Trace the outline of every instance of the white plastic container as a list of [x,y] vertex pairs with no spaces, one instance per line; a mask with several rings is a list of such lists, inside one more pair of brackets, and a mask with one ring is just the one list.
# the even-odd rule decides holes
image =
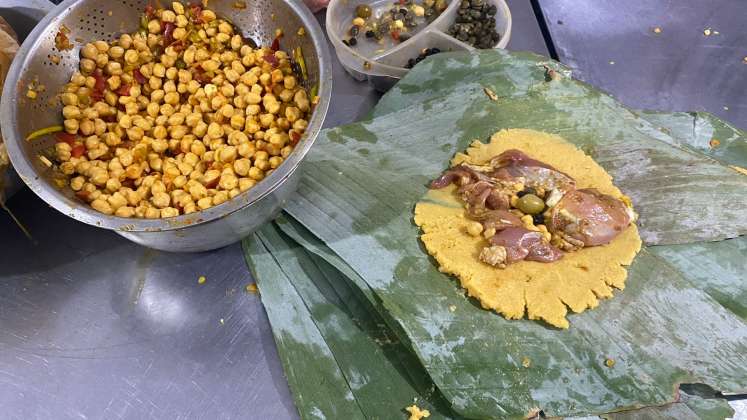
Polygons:
[[[368,41],[359,34],[358,47],[351,47],[343,43],[342,39],[347,39],[356,7],[361,4],[369,5],[373,10],[390,9],[393,0],[378,0],[374,1],[358,0],[331,0],[326,13],[326,31],[336,51],[337,56],[345,69],[356,79],[360,81],[368,80],[377,90],[386,91],[409,71],[405,66],[409,59],[417,57],[424,48],[439,48],[442,52],[453,51],[469,51],[475,48],[449,35],[447,30],[455,21],[461,0],[451,0],[446,9],[430,24],[416,31],[411,38],[382,51],[365,51],[372,49],[363,47]],[[495,48],[505,48],[510,39],[512,21],[510,11],[504,0],[486,0],[488,4],[496,5],[497,11],[495,16],[496,30],[501,37]]]

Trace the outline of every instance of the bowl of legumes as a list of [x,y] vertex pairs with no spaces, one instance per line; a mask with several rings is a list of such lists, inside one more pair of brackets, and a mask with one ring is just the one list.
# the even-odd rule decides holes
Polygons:
[[344,68],[357,80],[366,80],[379,90],[385,91],[412,68],[427,57],[441,52],[468,51],[476,49],[505,48],[511,36],[511,14],[505,0],[331,0],[326,17],[326,31]]
[[218,248],[241,239],[274,216],[298,185],[296,169],[312,145],[327,111],[332,86],[325,38],[313,15],[299,2],[292,0],[265,1],[157,2],[130,0],[123,2],[68,0],[53,10],[26,39],[10,69],[3,94],[2,102],[2,129],[13,165],[27,185],[51,206],[75,219],[116,232],[142,245],[168,251],[200,251]]

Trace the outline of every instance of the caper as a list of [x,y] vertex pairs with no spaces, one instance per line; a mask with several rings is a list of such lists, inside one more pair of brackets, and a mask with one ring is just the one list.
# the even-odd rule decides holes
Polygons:
[[358,5],[356,8],[356,16],[361,18],[366,19],[371,16],[372,12],[370,6],[366,5],[361,4],[363,5]]
[[544,201],[536,195],[532,194],[527,194],[519,198],[516,206],[519,210],[526,214],[534,215],[540,213],[544,209],[545,205]]

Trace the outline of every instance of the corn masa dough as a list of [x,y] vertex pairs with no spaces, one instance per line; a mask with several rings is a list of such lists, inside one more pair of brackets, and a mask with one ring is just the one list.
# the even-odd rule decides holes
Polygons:
[[[482,237],[473,237],[467,233],[466,227],[470,220],[467,216],[462,202],[455,193],[456,187],[451,185],[439,190],[431,189],[416,206],[414,221],[422,230],[421,239],[427,250],[438,262],[440,271],[457,277],[470,296],[478,299],[484,308],[494,310],[508,319],[521,319],[526,315],[529,319],[540,320],[560,328],[569,328],[569,323],[566,317],[568,310],[579,313],[597,306],[600,298],[612,298],[613,288],[624,289],[627,273],[626,266],[630,265],[642,244],[636,227],[633,223],[609,244],[566,253],[562,259],[551,263],[521,261],[500,269],[481,262],[478,258],[480,250],[487,244]],[[508,129],[494,134],[488,144],[476,141],[463,153],[457,154],[452,160],[452,166],[461,163],[485,164],[493,157],[509,149],[517,149],[534,158],[550,165],[574,178],[578,188],[593,188],[617,198],[623,197],[622,192],[614,186],[610,175],[590,157],[558,136],[527,129]]]

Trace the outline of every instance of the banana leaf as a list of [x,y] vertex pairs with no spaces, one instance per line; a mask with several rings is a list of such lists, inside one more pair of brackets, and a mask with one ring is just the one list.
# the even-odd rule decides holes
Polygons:
[[351,287],[341,274],[322,259],[306,251],[270,224],[244,242],[247,259],[260,291],[260,295],[268,313],[286,375],[294,396],[296,405],[303,418],[370,418],[387,419],[404,412],[405,407],[414,404],[430,411],[432,418],[458,418],[451,410],[413,354],[386,328],[384,322],[357,289]]
[[[709,157],[648,135],[653,126],[599,92],[569,79],[548,78],[538,62],[501,53],[480,53],[469,56],[435,56],[422,71],[472,66],[471,75],[502,65],[536,79],[508,101],[491,101],[482,91],[484,85],[494,90],[504,79],[463,84],[461,91],[413,105],[368,121],[325,132],[308,160],[299,195],[289,203],[288,212],[320,238],[362,278],[403,332],[435,383],[459,414],[472,417],[520,417],[537,405],[552,415],[598,413],[671,401],[678,382],[705,382],[722,391],[744,391],[747,332],[744,322],[694,285],[664,259],[644,250],[631,267],[627,291],[594,311],[572,316],[572,330],[563,333],[528,321],[508,321],[475,307],[448,278],[438,272],[417,243],[418,233],[410,221],[412,207],[425,191],[426,182],[445,167],[449,157],[474,137],[483,138],[500,128],[523,127],[555,132],[583,147],[611,172],[640,209],[648,243],[686,243],[701,239],[714,240],[743,234],[746,222],[737,209],[744,208],[745,177]],[[604,363],[609,359],[617,361],[611,368]],[[712,207],[717,198],[728,202]],[[532,360],[529,369],[521,361]]]
[[[744,277],[747,270],[747,237],[741,237],[718,242],[698,243],[651,247],[651,251],[664,258],[681,272],[686,273],[696,286],[705,291],[723,306],[747,321],[747,282]],[[672,137],[677,144],[690,148],[725,163],[747,168],[747,133],[707,113],[685,112],[668,113],[651,111],[638,111],[637,114]],[[711,142],[716,139],[718,143]]]
[[[292,388],[298,400],[299,394],[304,395],[298,408],[302,418],[334,417],[337,413],[331,409],[349,404],[349,394],[363,401],[359,405],[367,418],[404,418],[397,403],[400,391],[408,395],[418,395],[416,403],[431,410],[431,418],[457,418],[438,396],[434,386],[410,352],[401,346],[387,329],[375,306],[356,287],[349,284],[358,282],[336,271],[326,261],[306,250],[309,249],[339,263],[339,259],[316,238],[294,221],[281,216],[276,222],[277,228],[270,224],[244,242],[247,260],[258,283],[265,305],[278,305],[283,301],[282,310],[267,310],[275,333],[287,329],[310,328],[312,332],[319,331],[314,323],[319,323],[334,359],[346,363],[359,388],[368,389],[360,397],[354,393],[308,393],[305,387],[311,387],[310,391],[318,390],[319,385],[306,383],[302,378],[315,377],[316,364],[306,364],[320,355],[317,340],[288,342],[280,339],[276,342]],[[724,399],[705,398],[681,392],[679,402],[659,407],[651,407],[602,416],[616,420],[651,418],[664,419],[724,419],[734,413]],[[415,392],[407,387],[391,387],[392,383],[404,383],[417,371],[420,385],[425,391]],[[324,315],[320,317],[311,315],[307,308],[315,308]],[[369,356],[385,353],[387,358]],[[324,401],[316,402],[313,397],[323,397]],[[436,401],[437,409],[427,403]],[[587,417],[582,420],[594,420],[598,417]],[[308,318],[315,322],[298,322]],[[288,238],[280,230],[291,233]],[[373,403],[366,412],[366,403]],[[292,273],[292,283],[286,272]],[[339,345],[340,338],[347,345]],[[324,323],[325,318],[334,322]]]

